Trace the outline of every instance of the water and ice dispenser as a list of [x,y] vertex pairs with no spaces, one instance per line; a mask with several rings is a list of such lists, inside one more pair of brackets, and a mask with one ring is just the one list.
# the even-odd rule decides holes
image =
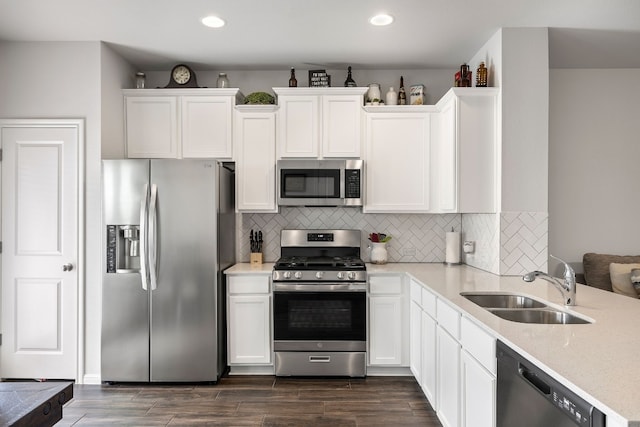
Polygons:
[[107,225],[107,249],[106,253],[107,261],[107,273],[135,273],[140,271],[140,230],[138,225]]

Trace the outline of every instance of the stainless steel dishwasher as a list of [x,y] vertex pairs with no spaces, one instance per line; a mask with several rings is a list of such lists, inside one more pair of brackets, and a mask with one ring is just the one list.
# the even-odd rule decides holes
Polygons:
[[498,340],[497,345],[497,427],[566,427],[604,427],[606,423],[605,415],[589,403],[556,381],[540,369],[503,343]]

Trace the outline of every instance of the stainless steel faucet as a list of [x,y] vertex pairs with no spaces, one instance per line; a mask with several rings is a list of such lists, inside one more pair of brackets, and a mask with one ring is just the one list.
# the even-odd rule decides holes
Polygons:
[[523,280],[526,282],[532,282],[538,277],[551,283],[560,291],[563,297],[565,306],[572,306],[576,305],[575,301],[576,297],[576,287],[575,272],[569,264],[562,260],[550,254],[550,256],[564,264],[564,281],[540,271],[535,271],[528,273],[523,276]]

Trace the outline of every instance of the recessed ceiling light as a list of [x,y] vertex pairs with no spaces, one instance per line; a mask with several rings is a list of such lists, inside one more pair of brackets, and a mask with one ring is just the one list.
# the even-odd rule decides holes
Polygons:
[[205,17],[201,19],[202,24],[208,27],[215,28],[219,28],[224,26],[226,22],[222,19],[216,16],[212,15]]
[[379,26],[384,26],[389,25],[393,22],[394,18],[390,15],[386,14],[379,14],[370,18],[369,21],[372,25]]

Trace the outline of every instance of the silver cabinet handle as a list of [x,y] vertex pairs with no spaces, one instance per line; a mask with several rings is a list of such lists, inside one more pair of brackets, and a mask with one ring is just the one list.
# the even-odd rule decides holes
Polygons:
[[72,263],[67,263],[62,266],[62,270],[65,272],[70,271],[74,270],[72,269],[74,268]]

